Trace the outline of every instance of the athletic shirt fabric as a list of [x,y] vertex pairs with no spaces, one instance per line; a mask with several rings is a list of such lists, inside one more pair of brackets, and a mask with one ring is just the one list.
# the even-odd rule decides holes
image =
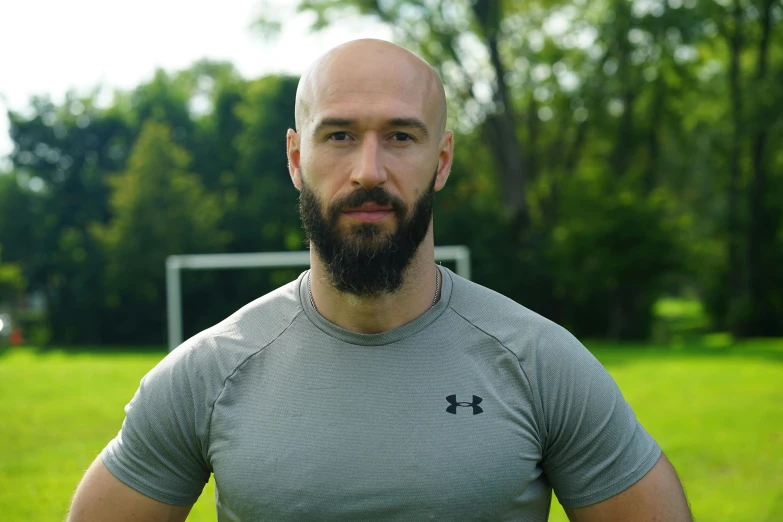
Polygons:
[[295,281],[247,305],[221,323],[193,337],[172,352],[142,379],[139,389],[127,407],[121,433],[101,452],[104,464],[119,480],[145,495],[169,504],[186,505],[194,503],[213,472],[219,521],[367,521],[438,520],[547,521],[553,489],[564,507],[580,507],[598,502],[629,488],[653,467],[662,451],[638,422],[615,383],[598,361],[569,332],[509,299],[440,267],[443,282],[441,301],[417,319],[392,331],[371,335],[346,331],[323,318],[309,302],[306,271]]

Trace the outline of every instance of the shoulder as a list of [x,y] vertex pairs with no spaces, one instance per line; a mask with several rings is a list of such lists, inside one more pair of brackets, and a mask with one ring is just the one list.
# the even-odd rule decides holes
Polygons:
[[196,379],[203,386],[215,385],[222,386],[222,382],[249,358],[268,346],[291,326],[303,311],[299,295],[300,278],[249,303],[216,325],[197,334],[186,341],[167,355],[151,373],[186,373],[190,379]]
[[250,303],[220,323],[196,335],[172,351],[143,378],[136,393],[125,409],[126,417],[120,433],[103,451],[103,461],[112,473],[134,489],[160,501],[175,504],[194,503],[210,475],[210,437],[214,405],[229,379],[245,361],[271,344],[295,321],[301,311],[297,280]]
[[303,311],[299,295],[299,288],[302,276],[297,279],[249,303],[216,325],[199,333],[182,345],[194,349],[205,345],[218,346],[225,351],[238,351],[242,352],[264,346],[276,338],[289,327],[292,323]]
[[563,327],[501,294],[495,291],[463,278],[449,271],[453,284],[453,288],[449,304],[451,310],[479,330],[494,338],[507,349],[511,351],[521,360],[535,358],[536,353],[543,352],[552,355],[561,350],[587,350]]

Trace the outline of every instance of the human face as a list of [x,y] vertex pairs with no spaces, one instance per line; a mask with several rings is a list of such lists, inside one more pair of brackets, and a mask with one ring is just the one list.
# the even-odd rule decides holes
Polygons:
[[[425,64],[408,53],[389,48],[387,43],[360,42],[323,59],[315,69],[304,76],[297,95],[297,132],[289,130],[287,137],[289,169],[294,185],[303,192],[304,209],[318,208],[320,216],[325,219],[331,236],[376,252],[410,223],[413,211],[428,192],[438,191],[445,185],[450,169],[453,147],[452,133],[443,131],[442,90],[437,79]],[[428,222],[424,237],[432,241]],[[316,252],[321,255],[318,245],[313,241]]]
[[[338,291],[361,297],[372,297],[397,291],[402,284],[404,273],[419,246],[427,234],[432,217],[435,176],[433,176],[429,187],[410,209],[400,199],[387,193],[380,185],[368,191],[360,188],[347,196],[334,201],[326,208],[307,183],[303,184],[300,195],[300,216],[309,240],[323,262],[333,285]],[[395,232],[391,233],[384,232],[373,219],[353,224],[347,232],[339,228],[340,215],[347,209],[368,205],[388,206],[399,222]]]

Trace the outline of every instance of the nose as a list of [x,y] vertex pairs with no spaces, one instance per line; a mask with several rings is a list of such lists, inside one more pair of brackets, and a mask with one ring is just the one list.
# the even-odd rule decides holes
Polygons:
[[358,151],[359,156],[353,172],[351,181],[354,186],[363,188],[369,190],[384,183],[387,179],[387,174],[382,161],[382,150],[379,144],[377,135],[369,132],[362,141]]

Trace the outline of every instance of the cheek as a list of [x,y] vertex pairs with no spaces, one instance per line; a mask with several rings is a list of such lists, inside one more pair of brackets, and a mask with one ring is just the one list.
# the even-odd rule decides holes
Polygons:
[[342,185],[340,181],[340,176],[334,174],[333,165],[324,162],[320,156],[317,161],[302,161],[301,166],[303,182],[318,201],[321,212],[328,212],[328,208],[330,204],[341,191]]
[[314,149],[302,152],[301,161],[302,172],[306,182],[316,185],[321,186],[323,190],[330,190],[329,186],[338,185],[343,182],[349,172],[345,159],[334,153],[334,151]]
[[409,192],[412,196],[411,202],[417,200],[424,194],[430,190],[436,180],[437,170],[437,165],[434,165],[430,168],[422,169],[420,165],[410,180],[408,180],[409,186],[414,188]]

